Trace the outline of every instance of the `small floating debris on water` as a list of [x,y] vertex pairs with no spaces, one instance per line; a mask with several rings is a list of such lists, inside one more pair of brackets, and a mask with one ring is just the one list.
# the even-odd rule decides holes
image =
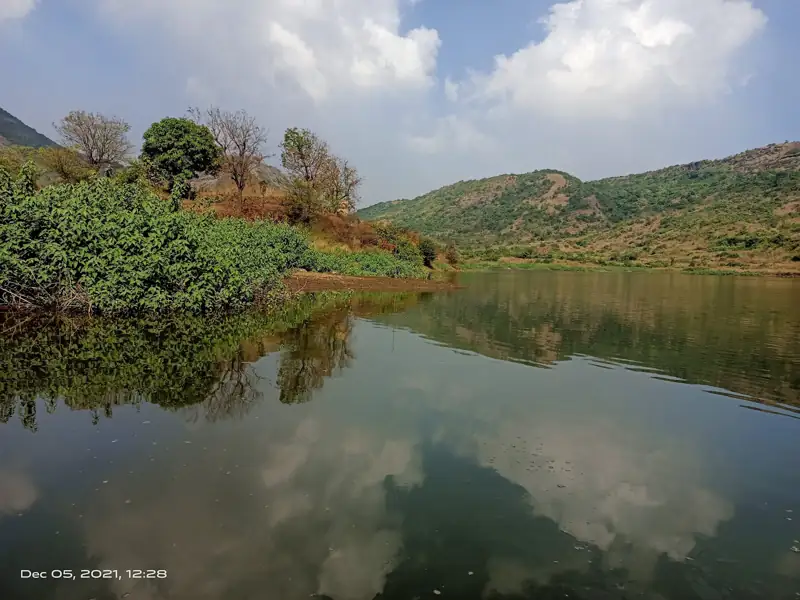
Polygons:
[[789,549],[793,552],[796,553],[800,553],[800,547],[797,546],[793,546]]
[[112,443],[117,443],[118,441],[119,440],[115,439],[110,442]]
[[108,480],[103,480],[102,482],[103,484],[107,484],[108,482]]
[[146,420],[141,423],[143,424],[150,424],[150,421],[148,420]]
[[441,591],[437,590],[439,589],[434,589],[433,592],[435,595],[441,595]]
[[473,571],[468,571],[468,575],[472,576],[474,574]]
[[126,499],[125,502],[125,504],[131,504],[131,500],[130,499]]
[[186,444],[190,444],[193,443],[189,440],[185,440],[184,443]]

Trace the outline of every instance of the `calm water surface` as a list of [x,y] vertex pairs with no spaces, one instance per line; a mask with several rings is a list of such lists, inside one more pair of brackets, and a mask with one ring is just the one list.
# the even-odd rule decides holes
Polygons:
[[[277,316],[246,315],[219,321],[41,323],[0,320],[0,596],[11,600],[200,599],[218,600],[369,599],[800,599],[800,281],[643,273],[513,272],[464,276],[465,291],[425,296],[313,297]],[[47,579],[22,579],[21,570],[46,572]],[[77,579],[55,579],[53,570],[71,570]],[[91,574],[111,579],[81,579],[84,568]]]

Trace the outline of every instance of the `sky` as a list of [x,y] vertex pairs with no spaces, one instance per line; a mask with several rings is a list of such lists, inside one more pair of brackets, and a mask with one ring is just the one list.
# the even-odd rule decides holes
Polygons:
[[769,143],[800,139],[800,84],[795,57],[800,56],[800,2],[793,0],[306,0],[0,0],[0,106],[43,133],[56,138],[52,124],[74,108],[119,116],[130,122],[135,143],[151,123],[167,116],[184,116],[188,107],[213,105],[254,114],[269,131],[268,162],[279,165],[279,144],[286,127],[309,127],[329,142],[335,152],[350,160],[365,177],[361,205],[418,195],[455,181],[548,168],[566,171],[586,180],[732,154]]

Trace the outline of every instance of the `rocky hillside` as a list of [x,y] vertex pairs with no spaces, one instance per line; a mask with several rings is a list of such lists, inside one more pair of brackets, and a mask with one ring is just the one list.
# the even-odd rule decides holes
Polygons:
[[503,175],[481,180],[459,182],[411,200],[401,200],[369,206],[358,213],[365,220],[385,220],[411,228],[441,240],[454,240],[465,248],[479,248],[494,255],[527,258],[558,255],[562,258],[593,262],[624,260],[656,266],[663,263],[700,267],[770,268],[779,265],[800,269],[800,142],[769,145],[720,160],[704,160],[645,173],[585,182],[563,172],[545,170],[519,175]]
[[38,147],[56,146],[57,144],[6,111],[0,107],[0,146],[7,145]]

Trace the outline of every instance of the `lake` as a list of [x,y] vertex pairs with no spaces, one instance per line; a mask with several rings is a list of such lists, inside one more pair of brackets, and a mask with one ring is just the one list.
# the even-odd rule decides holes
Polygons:
[[0,319],[0,598],[13,600],[200,599],[218,600],[369,599],[793,599],[800,598],[800,281],[658,273],[513,272],[461,274],[463,289],[452,293],[351,296],[319,293],[269,316],[253,313],[220,319],[164,318],[142,321]]

